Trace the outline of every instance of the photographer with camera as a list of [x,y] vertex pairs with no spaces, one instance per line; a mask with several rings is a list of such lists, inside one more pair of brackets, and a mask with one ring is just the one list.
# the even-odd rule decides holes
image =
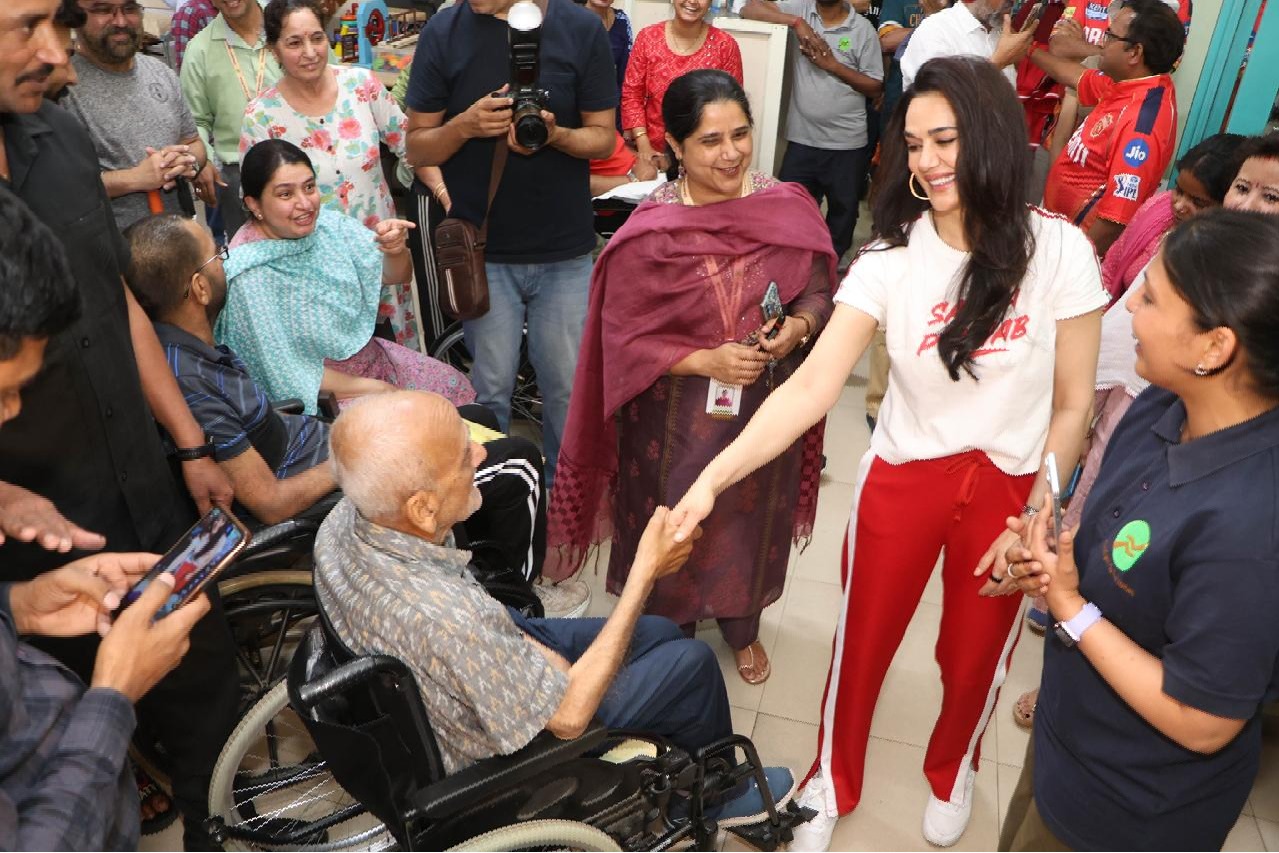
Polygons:
[[[549,489],[564,427],[585,313],[595,238],[589,187],[589,159],[609,157],[614,147],[617,94],[608,39],[596,16],[568,0],[467,0],[433,15],[418,43],[406,99],[409,110],[408,160],[413,166],[440,165],[452,198],[450,216],[482,226],[487,218],[486,271],[490,309],[484,316],[464,322],[466,344],[474,358],[471,376],[478,402],[493,410],[503,430],[507,430],[523,330],[527,323],[529,354],[543,398],[546,477]],[[500,169],[500,183],[488,209],[490,178]]]

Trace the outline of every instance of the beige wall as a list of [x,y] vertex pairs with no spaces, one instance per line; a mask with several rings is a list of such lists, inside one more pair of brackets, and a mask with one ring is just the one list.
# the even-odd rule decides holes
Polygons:
[[1222,9],[1223,0],[1195,0],[1191,28],[1181,63],[1174,74],[1179,112],[1177,129],[1179,148],[1183,129],[1192,104],[1213,34]]

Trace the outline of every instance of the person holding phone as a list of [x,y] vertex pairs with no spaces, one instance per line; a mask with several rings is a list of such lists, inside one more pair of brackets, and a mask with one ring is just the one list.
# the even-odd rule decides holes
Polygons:
[[[813,199],[798,184],[785,184],[751,170],[752,122],[747,97],[732,75],[704,68],[675,79],[662,102],[668,144],[681,163],[683,178],[660,185],[610,241],[597,265],[564,446],[549,513],[547,576],[554,579],[576,572],[592,547],[611,532],[608,590],[623,590],[647,520],[657,505],[667,505],[684,493],[706,463],[739,434],[746,421],[803,360],[806,341],[820,331],[831,311],[830,290],[835,260],[828,232]],[[745,681],[758,685],[770,675],[769,661],[758,637],[762,610],[781,596],[792,543],[812,537],[824,426],[810,424],[779,449],[778,459],[734,490],[723,510],[705,518],[706,542],[694,552],[688,570],[658,580],[645,611],[673,619],[692,637],[699,619],[715,618]],[[771,289],[785,317],[765,323],[762,308]]]
[[[1026,594],[1044,594],[1056,625],[1045,641],[1043,678],[1033,736],[1001,834],[1000,850],[1119,849],[1220,850],[1249,796],[1260,764],[1262,704],[1279,698],[1279,508],[1279,219],[1217,208],[1179,225],[1127,302],[1136,344],[1136,371],[1152,385],[1138,397],[1116,429],[1078,528],[1063,531],[1055,555],[1044,518],[1034,519],[1028,547],[1018,544],[1008,550],[1009,572]],[[1012,520],[1010,531],[1023,534],[1025,521]]]
[[1106,303],[1095,258],[1083,233],[1061,218],[1023,204],[1028,150],[1024,118],[1015,94],[991,63],[972,57],[945,57],[925,63],[891,121],[875,204],[876,239],[858,255],[839,291],[829,328],[794,375],[765,401],[736,440],[707,466],[672,512],[688,532],[727,498],[730,486],[766,463],[831,410],[877,328],[884,328],[892,367],[881,417],[860,468],[845,544],[844,600],[822,714],[819,754],[800,802],[819,813],[795,831],[794,849],[826,850],[838,816],[854,810],[861,797],[866,750],[876,699],[887,670],[942,550],[943,606],[937,652],[945,694],[923,767],[932,791],[923,818],[923,835],[932,845],[956,844],[968,824],[982,739],[1017,636],[1021,606],[1005,573],[1005,551],[1016,537],[1003,524],[1007,515],[1033,515],[1041,504],[1046,482],[1037,476],[1044,451],[1052,451],[1064,470],[1073,470],[1080,451],[1091,403],[1102,308]]
[[[23,850],[135,850],[138,841],[140,797],[125,756],[136,719],[133,705],[180,662],[189,647],[191,629],[209,611],[208,599],[201,599],[175,618],[153,625],[151,619],[169,591],[161,584],[129,614],[112,624],[108,618],[129,586],[157,560],[152,554],[106,553],[87,557],[18,582],[0,582],[0,847]],[[0,426],[20,416],[23,392],[42,368],[51,338],[70,327],[79,312],[80,299],[66,260],[53,234],[8,189],[0,189],[0,243],[6,262],[0,266]],[[62,639],[91,635],[101,632],[87,689],[68,667],[28,643],[29,638]],[[38,532],[20,530],[6,533],[20,539]]]

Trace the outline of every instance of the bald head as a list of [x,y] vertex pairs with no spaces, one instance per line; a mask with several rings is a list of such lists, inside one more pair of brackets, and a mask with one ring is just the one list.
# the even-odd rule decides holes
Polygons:
[[346,409],[334,423],[329,441],[337,482],[365,518],[399,529],[415,528],[411,531],[436,540],[478,508],[478,492],[473,484],[474,469],[484,451],[471,443],[467,429],[454,406],[441,395],[417,391],[399,391],[367,396]]

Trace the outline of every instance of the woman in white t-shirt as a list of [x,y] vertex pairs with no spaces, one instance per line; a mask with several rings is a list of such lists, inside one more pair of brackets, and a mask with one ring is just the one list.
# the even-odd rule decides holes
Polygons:
[[873,710],[883,679],[942,550],[944,592],[937,657],[942,672],[943,702],[924,762],[932,793],[924,813],[923,834],[930,843],[949,847],[962,835],[971,813],[974,777],[982,738],[1014,646],[1022,604],[1006,576],[1004,552],[1017,538],[1005,529],[1005,519],[1041,506],[1046,486],[1039,473],[1044,452],[1053,451],[1062,473],[1075,469],[1092,401],[1104,293],[1095,256],[1084,234],[1063,218],[1022,204],[1028,147],[1020,103],[992,64],[973,58],[951,56],[926,63],[896,109],[888,129],[874,214],[878,239],[858,255],[837,295],[834,316],[802,368],[770,397],[737,439],[708,466],[673,512],[684,536],[711,511],[717,494],[778,454],[833,407],[877,328],[885,329],[891,364],[889,385],[869,451],[861,463],[845,547],[843,605],[823,710],[818,757],[800,803],[818,810],[816,819],[797,828],[793,849],[825,850],[837,818],[858,805]]

